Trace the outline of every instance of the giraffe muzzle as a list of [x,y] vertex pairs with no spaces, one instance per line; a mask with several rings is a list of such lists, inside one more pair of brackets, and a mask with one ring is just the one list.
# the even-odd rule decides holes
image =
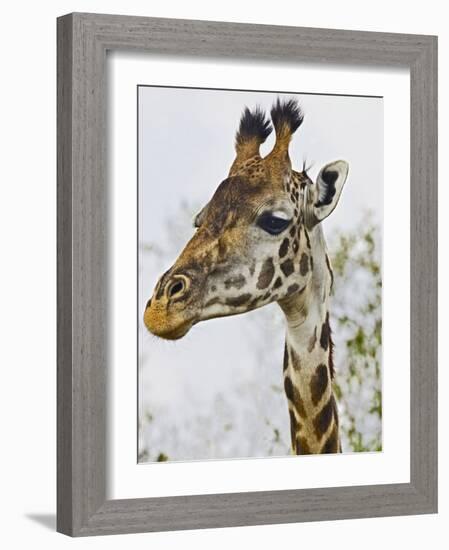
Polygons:
[[189,303],[191,284],[190,278],[183,274],[178,273],[171,275],[165,275],[156,287],[152,298],[147,302],[144,314],[144,323],[147,329],[153,334],[162,338],[172,340],[182,338],[196,321],[196,315]]

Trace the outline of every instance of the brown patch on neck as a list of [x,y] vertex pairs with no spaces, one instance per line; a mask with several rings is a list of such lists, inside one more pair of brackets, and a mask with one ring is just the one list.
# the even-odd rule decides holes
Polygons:
[[312,352],[315,346],[317,339],[317,328],[316,325],[312,336],[310,337],[307,350],[310,354]]
[[304,419],[307,417],[307,413],[305,409],[303,404],[302,399],[297,388],[293,385],[292,381],[289,376],[286,376],[284,380],[284,389],[287,397],[298,413],[300,417]]
[[292,347],[290,350],[291,362],[291,364],[294,370],[296,371],[300,371],[301,369],[301,363],[300,358],[296,352]]
[[330,425],[334,416],[334,411],[336,408],[334,396],[332,395],[329,400],[316,415],[313,421],[313,423],[315,430],[315,434],[318,440],[321,440],[323,436],[326,432]]
[[334,281],[334,277],[332,268],[331,267],[329,258],[327,254],[326,253],[325,259],[328,270],[331,278],[331,283],[330,288],[332,291]]
[[330,325],[329,326],[329,357],[328,361],[331,379],[332,381],[334,378],[335,373],[334,364],[334,356],[333,358],[334,346]]
[[316,369],[311,379],[310,385],[311,397],[313,405],[315,406],[318,404],[325,393],[328,387],[329,381],[328,371],[328,367],[324,364],[320,364]]
[[283,372],[285,372],[286,371],[288,367],[289,357],[287,344],[286,342],[284,348],[283,367]]
[[330,332],[329,318],[329,314],[327,311],[326,317],[321,329],[320,344],[322,348],[326,351],[327,350],[329,346]]
[[325,320],[321,327],[320,344],[322,348],[326,351],[329,349],[328,362],[331,378],[332,380],[334,377],[334,363],[333,356],[334,344],[332,338],[332,333],[329,318],[329,312],[327,312]]
[[332,453],[336,453],[340,452],[340,443],[339,439],[338,426],[336,422],[335,422],[332,430],[321,450],[320,453],[325,454]]
[[299,455],[307,455],[312,454],[312,451],[311,451],[306,438],[304,437],[298,437],[296,440],[296,454]]
[[296,419],[295,412],[294,414],[293,410],[289,409],[290,427],[292,449],[295,454],[297,452],[296,445],[296,435],[299,429],[298,423]]

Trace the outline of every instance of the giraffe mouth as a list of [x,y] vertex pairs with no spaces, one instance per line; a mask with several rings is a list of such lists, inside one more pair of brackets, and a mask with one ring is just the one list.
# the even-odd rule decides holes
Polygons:
[[189,331],[192,325],[191,323],[186,323],[173,329],[166,331],[158,331],[160,332],[150,331],[155,335],[163,339],[168,340],[176,340],[180,339],[186,335]]
[[175,315],[167,315],[163,309],[149,305],[145,310],[144,315],[144,323],[148,331],[152,334],[163,339],[170,340],[177,340],[185,336],[196,322],[195,318],[191,319],[187,319],[179,314]]

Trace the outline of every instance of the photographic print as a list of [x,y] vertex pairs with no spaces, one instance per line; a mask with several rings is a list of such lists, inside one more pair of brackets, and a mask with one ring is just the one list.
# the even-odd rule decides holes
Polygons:
[[383,214],[383,99],[379,97],[168,87],[140,85],[138,92],[138,451],[138,463],[382,451],[382,236]]

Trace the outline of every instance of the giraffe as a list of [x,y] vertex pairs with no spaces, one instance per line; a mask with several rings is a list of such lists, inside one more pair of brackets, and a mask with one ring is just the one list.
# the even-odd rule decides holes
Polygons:
[[[290,419],[291,449],[293,454],[341,453],[337,404],[332,389],[333,369],[333,347],[329,317],[329,301],[334,279],[321,223],[335,208],[348,175],[348,164],[341,159],[325,165],[313,183],[304,166],[301,171],[293,170],[289,154],[289,144],[293,135],[303,122],[304,115],[297,101],[293,99],[281,101],[278,97],[270,111],[271,122],[260,107],[244,109],[235,138],[236,155],[226,179],[220,183],[212,197],[194,219],[195,232],[171,268],[161,276],[145,309],[143,321],[150,332],[165,339],[180,339],[198,322],[214,318],[244,313],[276,301],[282,310],[286,321],[286,333],[283,366],[284,387]],[[273,130],[272,125],[275,131],[275,143],[270,153],[262,159],[259,148]]]

